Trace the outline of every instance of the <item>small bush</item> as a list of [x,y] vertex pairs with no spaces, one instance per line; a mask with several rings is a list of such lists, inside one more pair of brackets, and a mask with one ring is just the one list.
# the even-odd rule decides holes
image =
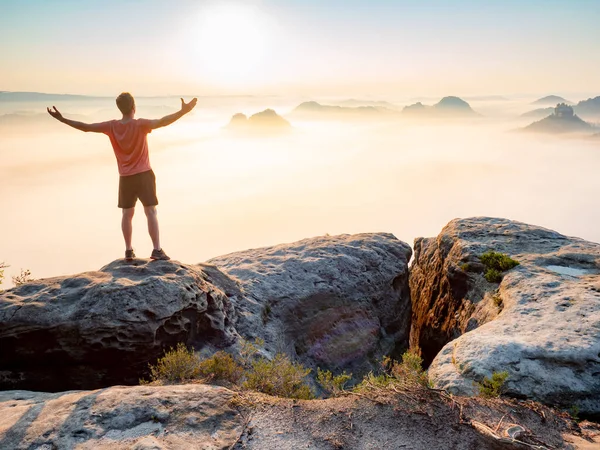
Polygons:
[[519,262],[509,257],[508,255],[497,252],[492,251],[488,251],[482,254],[480,258],[483,264],[488,268],[492,268],[497,270],[503,272],[507,271],[519,265]]
[[252,342],[242,339],[241,342],[241,348],[239,352],[240,359],[242,365],[246,368],[250,367],[252,361],[259,352],[259,348],[264,346],[265,343],[263,339],[257,338]]
[[336,396],[343,392],[345,384],[351,379],[351,375],[345,373],[344,371],[341,375],[334,376],[329,370],[323,371],[319,368],[317,368],[317,381],[321,386],[328,394],[332,396]]
[[156,365],[149,365],[151,381],[165,382],[167,383],[180,382],[197,378],[200,373],[199,367],[200,361],[198,357],[193,350],[188,350],[183,343],[179,343],[175,349],[171,348],[163,357],[158,359]]
[[384,357],[382,363],[383,373],[379,375],[369,374],[355,387],[355,390],[360,391],[364,390],[370,387],[383,388],[393,385],[412,385],[417,384],[427,388],[431,387],[427,374],[422,367],[422,359],[417,353],[412,350],[408,350],[402,356],[402,362],[398,362],[388,357]]
[[503,392],[505,383],[509,375],[507,371],[501,372],[493,372],[491,379],[485,376],[481,383],[477,383],[479,389],[479,393],[481,397],[488,398],[495,398],[500,396]]
[[20,274],[12,277],[12,280],[15,286],[19,286],[32,281],[35,279],[31,276],[31,272],[29,269],[25,270],[21,269]]
[[10,267],[3,262],[0,262],[0,285],[2,284],[4,277],[4,269],[8,267]]
[[465,262],[460,265],[460,269],[465,272],[477,272],[481,269],[477,265],[470,262]]
[[353,390],[356,392],[361,392],[369,389],[370,388],[385,388],[393,384],[397,384],[398,382],[395,378],[385,373],[376,375],[371,372],[370,371],[363,379],[360,383],[355,386]]
[[412,350],[407,350],[402,356],[402,364],[393,364],[392,373],[396,378],[403,378],[410,382],[417,383],[425,387],[429,387],[429,381],[426,373],[422,367],[422,357]]
[[242,366],[236,362],[232,355],[223,351],[218,351],[212,356],[200,362],[198,368],[199,375],[203,376],[216,381],[226,381],[235,384],[239,384],[244,374],[244,370]]
[[569,408],[568,412],[570,416],[572,419],[573,420],[577,422],[580,421],[579,413],[580,411],[579,407],[577,405],[573,405]]
[[291,362],[287,356],[281,353],[276,355],[274,359],[270,361],[264,358],[261,358],[252,362],[252,367],[246,374],[246,380],[243,384],[244,388],[261,392],[271,395],[299,399],[311,399],[315,396],[304,378],[312,371],[297,363]]
[[484,276],[487,281],[491,283],[500,283],[502,280],[503,276],[501,272],[493,268],[488,268],[490,269],[486,269]]
[[[187,349],[181,342],[177,347],[166,352],[164,356],[157,361],[156,365],[149,365],[151,382],[168,383],[182,382],[203,377],[213,380],[225,381],[247,389],[254,390],[276,396],[300,399],[310,399],[315,397],[305,378],[311,370],[290,361],[288,357],[282,354],[277,354],[271,362],[265,358],[254,358],[260,350],[256,347],[265,343],[258,338],[254,343],[243,341],[240,353],[241,362],[236,360],[232,355],[222,351],[217,352],[212,356],[201,361],[193,351]],[[334,383],[341,385],[344,374],[334,378]],[[139,384],[149,383],[142,379]]]

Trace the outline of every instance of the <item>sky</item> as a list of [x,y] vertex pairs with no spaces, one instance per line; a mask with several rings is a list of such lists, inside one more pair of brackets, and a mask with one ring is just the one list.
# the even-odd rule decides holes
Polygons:
[[600,91],[600,60],[596,51],[600,40],[600,0],[475,0],[371,1],[264,0],[260,1],[142,0],[0,0],[0,90],[107,95],[127,90],[139,95],[215,94],[220,95],[387,95],[391,93],[406,96],[591,93]]

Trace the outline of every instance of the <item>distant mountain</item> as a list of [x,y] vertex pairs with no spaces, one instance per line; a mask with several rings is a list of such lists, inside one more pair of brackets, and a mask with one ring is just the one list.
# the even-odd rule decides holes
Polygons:
[[480,115],[473,110],[467,102],[458,97],[452,96],[442,98],[437,104],[430,106],[424,105],[420,102],[407,106],[402,110],[402,114],[419,117],[435,117],[450,118],[454,117],[458,118],[471,117],[479,117]]
[[354,107],[369,106],[378,107],[390,109],[392,110],[398,107],[389,102],[385,101],[362,100],[354,99],[349,99],[342,101],[336,103],[340,106]]
[[524,131],[531,132],[551,134],[578,133],[589,132],[593,130],[592,125],[586,122],[574,114],[573,107],[570,106],[563,103],[556,105],[553,114],[539,121],[535,122],[524,128]]
[[33,92],[0,92],[0,102],[35,102],[42,101],[46,102],[59,101],[77,101],[95,99],[110,99],[110,97],[98,97],[81,95],[63,94],[52,94]]
[[532,105],[554,106],[559,103],[572,104],[572,102],[570,102],[563,98],[559,96],[554,95],[550,95],[539,99],[533,102]]
[[576,113],[581,115],[594,116],[600,116],[600,96],[581,101],[574,107]]
[[323,105],[314,101],[308,101],[297,106],[292,112],[293,115],[337,117],[375,117],[396,114],[396,111],[380,106],[367,106],[349,107],[334,105]]
[[546,108],[540,108],[530,111],[527,112],[521,115],[521,117],[538,118],[542,118],[546,117],[554,112],[554,107],[548,107]]
[[243,113],[238,113],[232,116],[227,128],[238,131],[275,130],[281,131],[290,129],[291,125],[287,120],[279,115],[273,109],[267,109],[248,117]]
[[[574,113],[587,119],[591,119],[600,118],[600,96],[581,101],[573,106]],[[554,108],[539,108],[522,114],[522,117],[541,118],[553,113]],[[563,102],[557,102],[553,105],[560,103],[567,103]],[[550,97],[556,97],[555,95]]]

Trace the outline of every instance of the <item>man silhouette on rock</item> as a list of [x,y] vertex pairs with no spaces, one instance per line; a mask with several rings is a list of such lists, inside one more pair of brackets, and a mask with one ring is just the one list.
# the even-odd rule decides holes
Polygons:
[[137,200],[143,204],[148,224],[148,231],[154,247],[150,258],[154,260],[170,260],[160,245],[157,211],[158,200],[156,194],[156,185],[154,173],[150,165],[147,138],[148,134],[154,129],[169,125],[188,113],[196,106],[197,97],[187,103],[181,98],[181,109],[177,112],[159,119],[151,120],[134,118],[136,110],[134,97],[129,93],[123,92],[116,98],[116,104],[122,114],[122,118],[105,122],[89,124],[64,118],[55,106],[46,109],[50,115],[61,122],[81,131],[103,133],[109,137],[116,157],[120,176],[118,200],[118,207],[122,209],[122,218],[121,225],[126,247],[125,254],[125,260],[132,260],[136,257],[132,245],[132,221]]

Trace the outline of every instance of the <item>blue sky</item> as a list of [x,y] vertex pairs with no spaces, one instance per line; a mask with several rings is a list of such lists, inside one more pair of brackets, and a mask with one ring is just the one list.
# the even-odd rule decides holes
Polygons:
[[0,90],[28,90],[99,94],[112,94],[126,84],[146,95],[180,92],[210,93],[358,92],[404,92],[416,95],[435,95],[450,91],[460,94],[483,94],[529,92],[588,92],[600,90],[600,59],[597,52],[600,41],[600,0],[540,1],[355,1],[228,1],[85,0],[32,0],[14,1],[0,0],[0,49],[1,65]]

